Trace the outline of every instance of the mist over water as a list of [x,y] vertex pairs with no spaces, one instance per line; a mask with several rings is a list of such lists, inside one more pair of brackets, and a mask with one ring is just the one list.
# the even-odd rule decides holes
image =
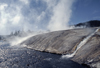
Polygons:
[[[26,32],[26,34],[24,33],[24,34],[22,34],[20,33],[21,31],[18,33],[16,34],[16,31],[15,34],[12,34],[10,36],[6,37],[7,42],[10,44],[10,46],[22,46],[25,47],[25,45],[21,45],[22,42],[36,35],[43,34],[43,33],[48,33],[48,31],[41,31],[41,32]],[[15,34],[16,34],[16,35]]]
[[29,35],[24,37],[14,37],[13,40],[9,41],[9,42],[11,46],[16,46],[21,45],[19,44],[31,37],[35,35],[36,34],[31,34],[33,35]]
[[72,11],[71,9],[72,5],[74,2],[74,0],[68,1],[70,0],[54,0],[56,1],[52,0],[15,0],[17,1],[13,0],[9,0],[9,1],[4,0],[0,0],[0,32],[1,30],[0,35],[4,35],[4,34],[6,35],[11,33],[12,32],[19,30],[26,30],[24,31],[31,30],[35,31],[44,30],[48,30],[53,31],[60,30],[64,30],[69,28],[68,23],[69,23]]
[[[69,23],[72,11],[71,7],[74,2],[74,0],[69,1],[69,0],[41,0],[13,0],[5,1],[7,0],[0,0],[0,32],[1,30],[0,35],[8,35],[12,33],[10,32],[15,32],[19,30],[24,31],[32,30],[33,31],[46,31],[41,33],[49,32],[48,31],[48,30],[51,31],[63,30],[70,29],[69,27]],[[20,43],[33,36],[38,34],[40,33],[34,33],[27,35],[23,37],[14,36],[14,38],[12,35],[12,38],[7,38],[7,40],[10,44],[12,46],[19,45]]]

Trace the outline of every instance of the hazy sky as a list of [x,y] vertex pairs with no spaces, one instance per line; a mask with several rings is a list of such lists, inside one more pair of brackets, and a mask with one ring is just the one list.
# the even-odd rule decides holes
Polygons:
[[68,28],[68,25],[72,25],[77,23],[84,22],[91,20],[100,20],[100,7],[99,9],[100,5],[100,0],[0,0],[0,34],[8,34],[13,31],[18,30],[48,30],[54,31],[59,30],[63,30]]

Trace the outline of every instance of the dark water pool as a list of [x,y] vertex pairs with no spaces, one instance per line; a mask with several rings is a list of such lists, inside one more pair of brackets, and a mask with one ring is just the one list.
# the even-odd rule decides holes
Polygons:
[[42,52],[36,51],[34,50],[21,47],[14,47],[10,46],[7,44],[3,45],[0,45],[0,68],[84,68],[79,64],[74,62],[68,59],[60,59],[61,57],[61,55],[54,54]]

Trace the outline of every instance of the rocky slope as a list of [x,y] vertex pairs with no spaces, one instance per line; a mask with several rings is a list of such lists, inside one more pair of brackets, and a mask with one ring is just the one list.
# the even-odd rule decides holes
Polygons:
[[76,54],[72,59],[73,60],[82,64],[87,64],[91,66],[91,67],[95,67],[100,68],[100,31],[99,31],[92,37],[91,38],[85,45],[80,48]]
[[48,33],[35,36],[32,37],[23,42],[22,44],[27,45],[27,47],[33,49],[41,51],[52,52],[50,53],[65,54],[74,52],[75,49],[80,42],[82,40],[87,36],[96,30],[96,28],[87,28],[85,29],[77,29],[69,30],[59,31]]
[[[79,43],[85,38],[96,30],[98,28],[84,28],[80,29],[73,29],[69,30],[57,31],[49,33],[37,35],[32,37],[28,39],[22,43],[20,44],[26,45],[27,48],[30,48],[36,50],[48,52],[52,53],[61,54],[69,54],[73,53],[76,49]],[[99,56],[100,52],[100,31],[96,32],[86,43],[86,44],[81,47],[77,52],[74,57],[70,58],[74,61],[84,65],[85,64],[87,64],[91,66],[92,67],[96,67],[98,68],[99,66],[100,58],[100,54]]]

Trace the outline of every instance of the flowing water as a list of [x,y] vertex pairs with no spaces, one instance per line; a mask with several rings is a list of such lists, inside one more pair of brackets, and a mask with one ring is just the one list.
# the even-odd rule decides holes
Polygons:
[[83,68],[81,65],[68,59],[60,59],[61,55],[53,54],[42,52],[36,51],[32,49],[29,49],[24,47],[16,46],[12,46],[8,43],[4,41],[1,41],[0,44],[1,42],[0,47],[0,68]]
[[75,51],[71,54],[63,55],[62,58],[69,58],[73,57],[80,48],[87,43],[88,40],[97,32],[98,32],[99,29],[96,29],[96,31],[89,35],[80,42]]
[[[97,30],[88,36],[84,39],[80,43],[77,47],[77,48],[72,54],[68,55],[62,55],[64,56],[60,55],[54,54],[42,52],[36,51],[32,49],[25,48],[25,47],[18,44],[25,40],[31,37],[32,36],[25,37],[27,38],[20,39],[21,41],[16,42],[16,40],[14,44],[10,44],[8,42],[4,41],[0,41],[0,68],[84,68],[83,66],[77,63],[72,61],[73,60],[67,59],[61,59],[61,57],[65,58],[68,57],[66,58],[73,57],[75,55],[79,48],[81,48],[94,34],[100,29],[97,29]],[[11,42],[13,43],[13,41]]]

